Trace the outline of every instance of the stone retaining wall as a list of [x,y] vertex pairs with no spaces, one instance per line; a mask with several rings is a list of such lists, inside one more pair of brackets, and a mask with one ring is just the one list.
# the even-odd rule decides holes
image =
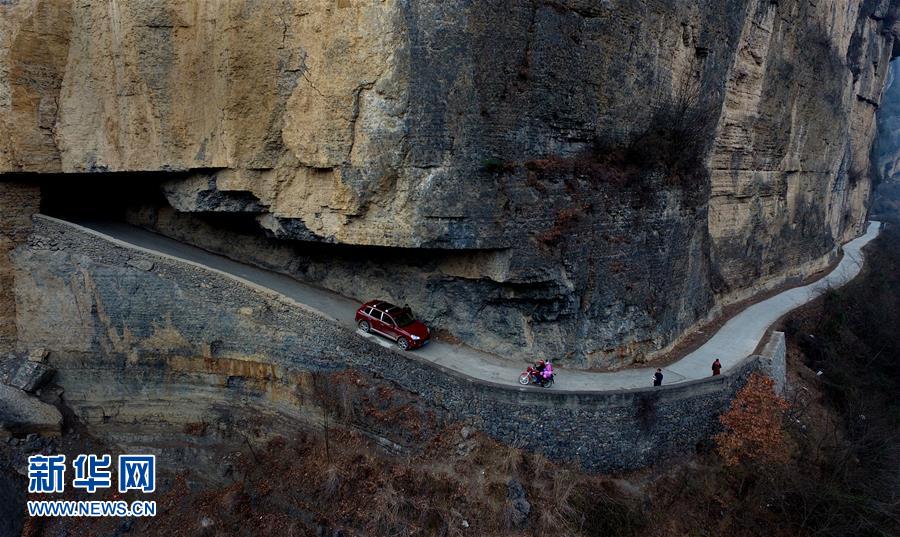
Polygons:
[[[576,461],[593,470],[614,471],[638,468],[675,454],[690,452],[719,428],[718,417],[753,371],[760,370],[783,377],[784,350],[783,335],[776,335],[762,356],[751,356],[721,376],[655,388],[598,392],[573,392],[504,386],[465,377],[455,371],[417,359],[415,354],[390,350],[356,335],[352,330],[288,298],[191,263],[131,248],[75,225],[38,215],[29,242],[15,250],[17,319],[20,349],[43,347],[51,351],[50,359],[61,368],[60,384],[83,382],[72,367],[86,367],[93,358],[118,367],[117,375],[138,375],[139,365],[166,357],[203,356],[205,360],[268,365],[275,371],[308,372],[356,370],[393,383],[424,398],[450,417],[472,422],[496,439],[562,460]],[[166,386],[142,384],[138,377],[130,389],[141,396],[122,398],[119,404],[141,405]],[[237,371],[217,390],[236,390],[243,372]],[[97,407],[98,402],[70,402],[75,410]],[[270,374],[275,381],[282,373]]]
[[779,394],[783,394],[786,388],[786,342],[784,332],[773,332],[769,340],[761,353],[759,359],[761,367],[761,371],[771,378],[775,381],[775,389]]

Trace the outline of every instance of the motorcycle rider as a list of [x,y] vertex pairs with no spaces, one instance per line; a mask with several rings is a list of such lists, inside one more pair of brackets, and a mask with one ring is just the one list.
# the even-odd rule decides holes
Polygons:
[[553,374],[552,363],[548,361],[545,365],[545,367],[542,373],[541,385],[543,386],[552,378]]
[[546,362],[542,359],[540,359],[535,362],[534,369],[534,375],[536,383],[543,385],[544,373],[546,366]]
[[547,387],[553,383],[553,372],[552,365],[549,360],[538,359],[533,365],[528,366],[526,370],[519,377],[519,384],[524,385],[536,384],[542,387]]
[[535,383],[543,387],[548,383],[553,374],[552,364],[548,361],[540,359],[535,363],[533,376]]

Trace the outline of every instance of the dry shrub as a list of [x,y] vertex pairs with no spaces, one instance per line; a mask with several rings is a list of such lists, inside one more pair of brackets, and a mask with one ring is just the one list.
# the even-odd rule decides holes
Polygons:
[[401,529],[402,520],[400,511],[403,499],[394,488],[392,482],[387,482],[382,485],[374,495],[371,502],[371,507],[369,511],[371,518],[369,529],[377,535],[390,535],[397,534]]
[[558,468],[550,477],[542,488],[543,493],[553,500],[537,507],[537,514],[536,527],[540,535],[559,534],[579,513],[573,503],[574,496],[578,480],[574,473],[566,469]]
[[658,170],[664,172],[668,182],[690,189],[701,186],[706,180],[707,173],[704,161],[708,152],[715,124],[714,110],[689,89],[685,89],[687,94],[679,94],[669,99],[665,99],[656,106],[647,127],[629,145],[625,153],[625,163],[644,171]]
[[556,533],[570,535],[632,537],[644,534],[643,530],[647,523],[647,519],[637,503],[624,497],[608,483],[596,480],[592,481],[579,480],[574,483],[569,499],[572,511],[565,521],[564,530]]
[[529,160],[524,165],[526,169],[541,176],[562,176],[586,178],[593,184],[625,184],[641,170],[626,160],[626,153],[624,149],[610,146],[599,141],[595,141],[589,148],[571,157],[564,157],[556,155],[550,155],[544,158]]
[[788,409],[788,403],[774,392],[774,380],[754,372],[746,384],[738,393],[727,412],[719,418],[726,430],[716,436],[718,452],[727,465],[735,466],[743,462],[776,463],[787,463],[790,454],[783,425],[784,412]]
[[184,433],[190,436],[201,437],[206,435],[208,429],[209,423],[202,421],[200,422],[194,422],[186,423],[183,428]]
[[560,209],[557,213],[552,227],[546,231],[537,236],[537,240],[543,244],[550,245],[557,242],[566,234],[576,229],[580,220],[591,209],[591,205],[587,203],[581,203]]
[[522,461],[522,451],[514,447],[502,446],[504,447],[503,454],[498,467],[501,473],[511,476],[514,476],[518,474]]
[[718,115],[716,107],[705,99],[697,77],[686,75],[673,95],[659,96],[645,126],[627,141],[597,139],[586,149],[573,156],[550,155],[540,159],[534,159],[523,163],[526,169],[540,176],[586,178],[590,183],[619,185],[638,184],[649,176],[663,175],[669,184],[677,185],[690,192],[702,190],[708,175],[705,162],[713,138]]
[[322,485],[322,494],[327,498],[333,497],[340,489],[342,482],[341,472],[338,467],[332,464],[326,468]]

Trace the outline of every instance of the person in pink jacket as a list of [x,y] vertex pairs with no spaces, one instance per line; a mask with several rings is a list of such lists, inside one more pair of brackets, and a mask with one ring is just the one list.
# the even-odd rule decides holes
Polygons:
[[542,384],[546,383],[553,375],[553,370],[551,361],[547,361],[545,366],[541,374],[542,380]]

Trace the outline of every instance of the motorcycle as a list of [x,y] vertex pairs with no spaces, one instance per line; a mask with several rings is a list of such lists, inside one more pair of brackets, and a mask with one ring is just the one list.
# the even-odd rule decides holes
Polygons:
[[548,361],[547,366],[551,368],[551,372],[549,378],[543,378],[539,372],[532,366],[528,366],[526,370],[519,375],[519,383],[524,386],[531,385],[536,385],[544,388],[548,388],[552,386],[554,381],[554,375],[552,372],[552,367]]

